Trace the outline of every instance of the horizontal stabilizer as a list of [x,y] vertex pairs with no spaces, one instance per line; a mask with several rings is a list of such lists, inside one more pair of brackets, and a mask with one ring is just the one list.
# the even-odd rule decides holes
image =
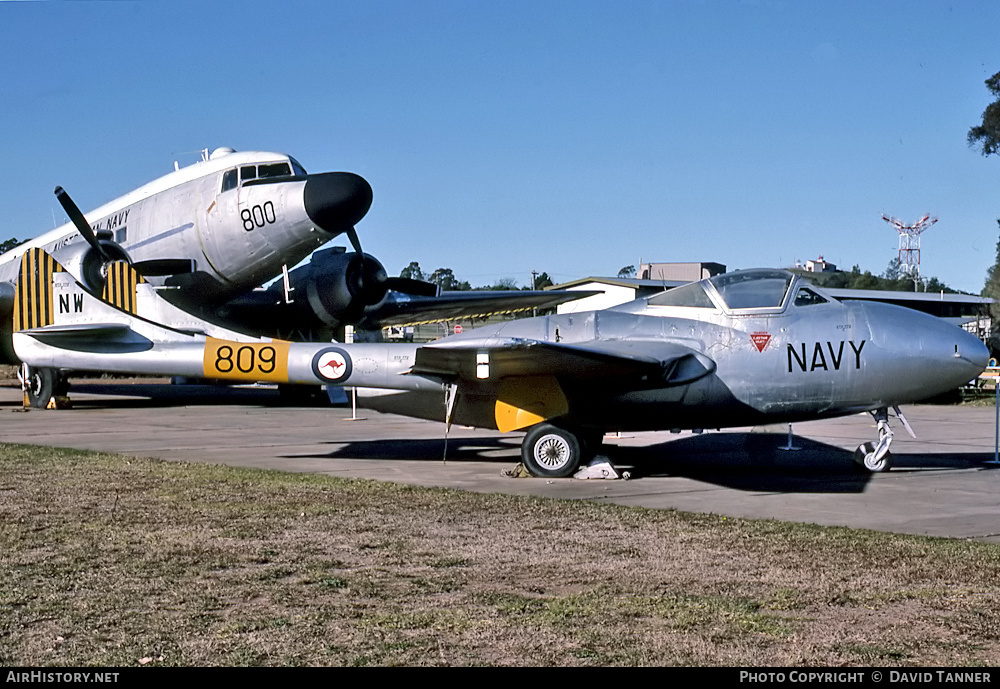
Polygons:
[[100,335],[113,336],[131,330],[126,323],[76,323],[72,324],[56,324],[19,331],[38,339],[48,339],[69,338],[81,335],[90,335],[95,336]]

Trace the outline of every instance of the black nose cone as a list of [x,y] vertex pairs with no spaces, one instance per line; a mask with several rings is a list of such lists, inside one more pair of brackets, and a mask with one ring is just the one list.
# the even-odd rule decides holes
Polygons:
[[304,199],[305,209],[310,219],[320,228],[332,234],[337,234],[354,226],[365,216],[371,205],[373,197],[372,189],[367,181],[359,175],[346,172],[333,172],[309,175],[304,190]]

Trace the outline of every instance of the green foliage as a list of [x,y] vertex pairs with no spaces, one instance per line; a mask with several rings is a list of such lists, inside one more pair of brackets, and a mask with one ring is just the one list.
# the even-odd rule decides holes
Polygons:
[[15,238],[11,238],[0,243],[0,254],[4,253],[18,246],[27,240],[19,240]]
[[543,272],[537,274],[534,278],[534,283],[533,287],[527,287],[524,289],[530,289],[541,290],[553,285],[554,283],[548,273],[543,271]]
[[[914,280],[901,270],[898,258],[891,260],[885,272],[881,276],[873,275],[869,270],[862,271],[859,266],[855,265],[850,272],[841,271],[826,273],[801,273],[812,282],[821,287],[872,290],[899,291],[915,291]],[[934,277],[923,279],[919,291],[955,293],[957,291],[952,289]]]
[[[980,296],[993,298],[995,302],[989,306],[989,311],[994,324],[1000,323],[1000,239],[998,239],[996,250],[996,262],[988,269],[986,282]],[[1000,226],[1000,220],[998,220],[998,226]]]
[[982,115],[982,123],[969,129],[967,140],[970,147],[978,147],[983,156],[986,156],[1000,152],[1000,71],[985,81],[987,88],[997,99],[988,105]]
[[451,268],[437,268],[426,280],[437,285],[444,291],[462,291],[471,289],[468,282],[458,281]]
[[634,265],[629,265],[621,268],[618,272],[617,277],[620,278],[634,278],[636,275],[636,269]]
[[400,277],[403,278],[418,280],[426,280],[418,262],[412,262],[400,272]]

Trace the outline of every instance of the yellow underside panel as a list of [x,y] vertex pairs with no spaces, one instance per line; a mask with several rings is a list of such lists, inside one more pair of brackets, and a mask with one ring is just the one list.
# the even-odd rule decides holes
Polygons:
[[560,416],[569,412],[568,402],[557,380],[552,376],[527,376],[503,379],[495,406],[495,418],[498,429],[502,432],[522,429],[548,419]]

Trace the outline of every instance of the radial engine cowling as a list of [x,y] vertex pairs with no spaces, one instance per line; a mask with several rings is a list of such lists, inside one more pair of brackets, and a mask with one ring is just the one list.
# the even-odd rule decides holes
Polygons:
[[[60,250],[59,261],[69,272],[94,293],[99,294],[103,291],[106,278],[104,267],[106,260],[92,247],[83,241],[78,241],[75,245]],[[127,252],[118,244],[107,239],[99,239],[101,247],[105,252],[109,261],[120,260],[131,262]]]
[[327,325],[355,322],[360,318],[365,307],[377,304],[384,299],[389,288],[387,274],[382,264],[371,255],[328,250],[315,253],[305,271],[304,286],[299,281],[303,279],[297,275],[293,275],[292,286],[298,295],[306,294],[311,310]]

